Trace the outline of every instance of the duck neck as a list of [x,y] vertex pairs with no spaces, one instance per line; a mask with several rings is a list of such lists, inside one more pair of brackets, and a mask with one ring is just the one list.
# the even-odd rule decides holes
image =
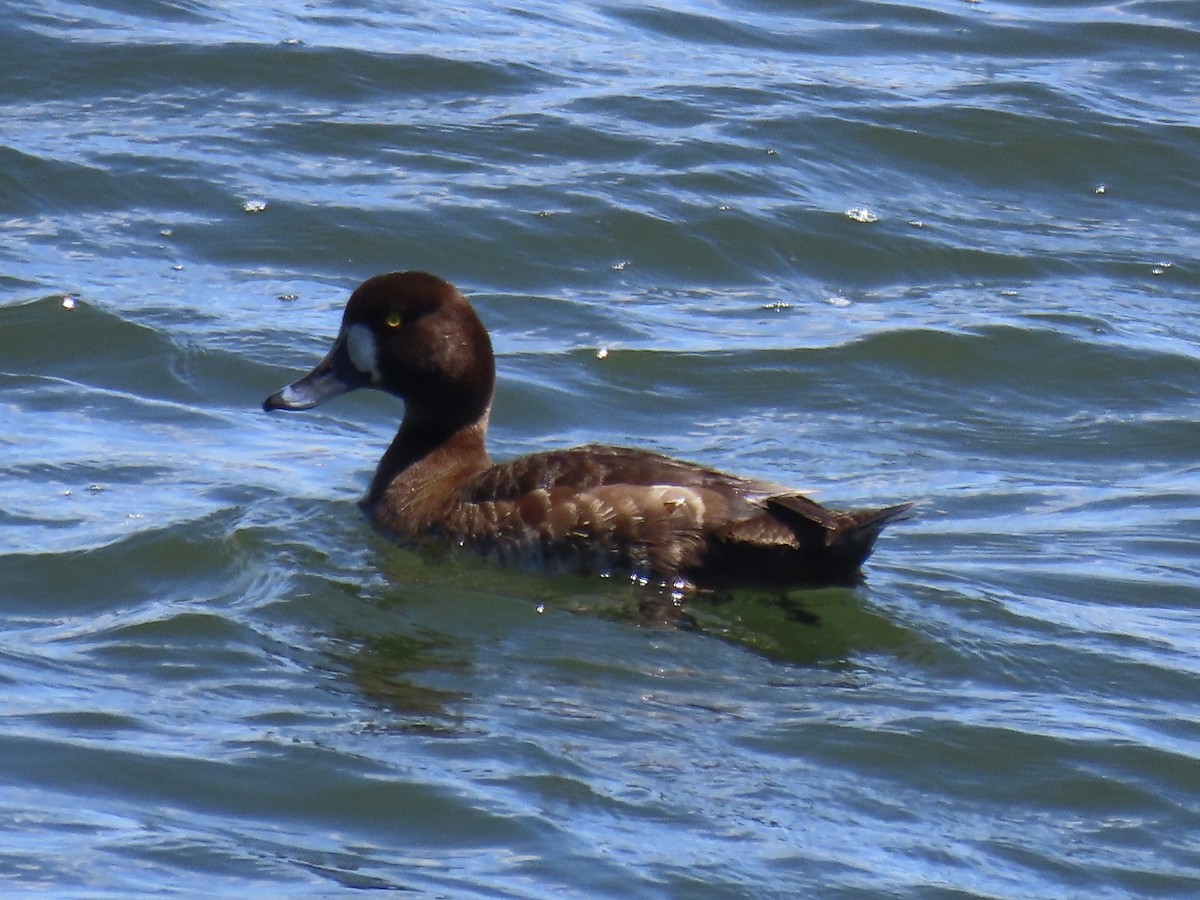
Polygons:
[[378,465],[367,493],[360,502],[367,508],[374,506],[383,496],[389,485],[397,478],[414,469],[432,466],[439,469],[450,466],[469,469],[485,468],[491,463],[486,450],[486,436],[490,407],[485,409],[480,417],[468,423],[447,422],[439,417],[422,416],[419,411],[408,409],[397,433]]

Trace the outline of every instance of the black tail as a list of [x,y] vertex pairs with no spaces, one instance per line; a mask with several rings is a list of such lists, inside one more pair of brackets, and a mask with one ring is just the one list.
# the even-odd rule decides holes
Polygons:
[[783,494],[767,498],[768,510],[790,528],[806,543],[816,541],[832,548],[844,544],[865,546],[867,553],[886,524],[908,517],[915,504],[905,503],[878,509],[845,512],[821,506],[807,497],[797,494]]
[[[738,524],[709,544],[704,572],[697,572],[696,583],[718,581],[735,573],[741,580],[795,586],[852,585],[861,580],[860,566],[870,555],[878,535],[890,523],[906,517],[914,506],[908,503],[878,509],[846,512],[823,507],[800,494],[780,494],[766,499],[766,514]],[[790,533],[786,539],[779,533],[780,529]]]
[[858,543],[865,542],[868,546],[872,545],[884,527],[893,522],[910,518],[915,504],[910,502],[895,505],[879,509],[848,514],[854,520],[852,526],[842,532],[841,537]]
[[860,565],[870,556],[877,538],[884,528],[892,522],[910,518],[914,503],[904,503],[876,510],[869,510],[845,514],[850,521],[847,527],[840,528],[828,537],[831,548],[840,547],[848,560],[855,560],[855,566]]

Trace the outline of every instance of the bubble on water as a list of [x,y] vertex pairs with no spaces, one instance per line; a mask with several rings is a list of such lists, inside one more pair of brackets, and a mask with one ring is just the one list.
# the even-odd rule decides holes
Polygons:
[[266,202],[262,200],[254,199],[245,201],[242,206],[243,210],[248,213],[259,213],[263,211],[267,208]]
[[600,360],[606,359],[609,355],[609,351],[607,347],[599,347],[596,352],[596,358]]
[[848,307],[853,304],[851,300],[841,295],[835,295],[826,299],[826,302],[835,307],[842,308]]
[[631,262],[627,260],[622,260],[611,265],[611,269],[615,271],[623,271],[628,268],[631,264]]
[[74,296],[63,296],[61,303],[62,308],[69,311],[77,309],[78,301]]
[[872,223],[877,222],[879,218],[877,214],[865,207],[853,207],[845,211],[845,216],[853,221],[864,223]]
[[1103,184],[1099,184],[1094,189],[1094,193],[1098,195],[1106,194],[1107,190],[1107,186]]

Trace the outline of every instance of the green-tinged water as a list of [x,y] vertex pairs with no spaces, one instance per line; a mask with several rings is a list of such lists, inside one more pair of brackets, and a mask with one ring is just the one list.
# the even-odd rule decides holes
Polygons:
[[[325,897],[364,888],[431,897],[1193,897],[1200,888],[1200,31],[1196,3],[583,3],[521,6],[362,3],[64,2],[0,4],[0,894]],[[315,363],[333,337],[347,293],[368,275],[407,267],[432,270],[465,289],[493,334],[501,377],[491,430],[495,457],[587,442],[635,445],[794,486],[842,508],[920,501],[919,515],[884,532],[861,589],[705,598],[688,606],[692,627],[668,627],[631,584],[499,570],[478,561],[393,547],[364,520],[355,502],[399,420],[399,401],[361,392],[302,415],[265,415],[261,399]]]

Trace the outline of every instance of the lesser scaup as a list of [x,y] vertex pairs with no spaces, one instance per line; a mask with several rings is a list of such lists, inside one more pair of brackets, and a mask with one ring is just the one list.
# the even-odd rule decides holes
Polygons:
[[417,271],[374,276],[355,290],[347,303],[339,333],[329,353],[309,374],[267,398],[263,409],[305,410],[348,390],[373,386],[403,398],[405,409],[398,433],[381,459],[362,504],[376,522],[406,543],[428,538],[457,543],[505,562],[525,561],[583,573],[624,574],[681,589],[755,583],[785,587],[852,584],[883,526],[907,513],[912,504],[849,512],[828,509],[802,495],[769,482],[739,477],[646,451],[595,445],[533,454],[494,464],[486,450],[486,432],[496,376],[489,335],[463,294],[441,278]]

